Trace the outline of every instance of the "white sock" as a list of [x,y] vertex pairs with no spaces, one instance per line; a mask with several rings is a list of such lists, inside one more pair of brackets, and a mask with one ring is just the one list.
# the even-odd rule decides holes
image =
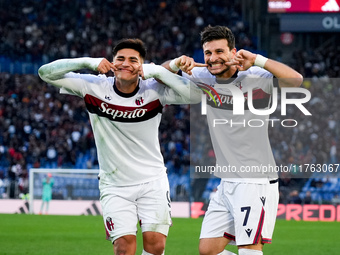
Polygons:
[[143,249],[142,255],[154,255],[150,253],[149,253],[144,250]]
[[[150,253],[149,253],[144,250],[143,249],[142,255],[154,255]],[[163,255],[164,255],[164,250],[162,254]]]
[[259,250],[247,249],[241,248],[243,249],[239,249],[238,252],[239,255],[263,255],[263,252]]
[[236,255],[236,254],[227,250],[225,250],[220,253],[216,255]]

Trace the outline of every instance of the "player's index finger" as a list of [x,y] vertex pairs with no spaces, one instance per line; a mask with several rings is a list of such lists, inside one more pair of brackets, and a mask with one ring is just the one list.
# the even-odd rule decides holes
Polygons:
[[204,67],[209,66],[207,64],[199,63],[195,63],[195,67]]

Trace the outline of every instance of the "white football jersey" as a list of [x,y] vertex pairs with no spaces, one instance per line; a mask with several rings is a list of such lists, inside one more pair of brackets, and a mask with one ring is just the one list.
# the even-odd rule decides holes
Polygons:
[[[218,84],[215,77],[204,67],[197,67],[192,70],[191,77],[184,73],[182,75],[190,79],[202,87],[209,90],[214,97],[215,101],[209,96],[207,96],[207,120],[213,147],[216,157],[215,176],[222,178],[227,178],[228,181],[258,183],[268,183],[268,180],[276,179],[277,177],[275,170],[269,173],[269,169],[274,169],[276,165],[270,145],[268,134],[269,115],[258,115],[251,112],[248,108],[248,91],[251,91],[253,98],[253,105],[255,109],[269,109],[273,87],[273,76],[270,72],[258,67],[252,67],[245,71],[239,71],[231,78],[225,82],[236,87],[242,92],[244,99],[244,114],[236,115],[233,112],[233,96],[230,90],[224,87],[223,84]],[[211,90],[206,85],[211,86],[215,91]],[[216,95],[215,90],[220,98]]]
[[96,143],[100,171],[99,176],[102,182],[120,186],[134,185],[151,181],[162,177],[166,175],[166,170],[160,148],[158,136],[159,132],[158,130],[161,119],[162,109],[164,105],[172,103],[184,103],[182,102],[175,102],[176,94],[173,90],[166,86],[157,82],[155,79],[139,80],[139,84],[134,92],[127,94],[122,93],[114,86],[115,78],[102,75],[81,74],[70,72],[65,75],[65,79],[74,79],[78,80],[69,87],[64,86],[60,92],[78,96],[84,99],[89,115]]

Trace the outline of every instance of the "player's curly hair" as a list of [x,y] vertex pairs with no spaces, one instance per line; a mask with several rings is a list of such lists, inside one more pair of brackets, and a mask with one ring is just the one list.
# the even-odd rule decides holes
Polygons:
[[146,56],[146,48],[143,41],[139,39],[135,38],[126,38],[120,40],[113,49],[113,56],[117,56],[116,55],[119,50],[128,48],[129,49],[133,49],[140,53],[140,55],[144,60]]
[[228,27],[224,26],[214,26],[208,25],[208,26],[204,28],[204,30],[200,33],[201,39],[201,45],[203,46],[204,43],[209,42],[215,40],[226,39],[228,42],[229,49],[232,50],[234,47],[235,49],[235,39],[234,35],[230,29]]

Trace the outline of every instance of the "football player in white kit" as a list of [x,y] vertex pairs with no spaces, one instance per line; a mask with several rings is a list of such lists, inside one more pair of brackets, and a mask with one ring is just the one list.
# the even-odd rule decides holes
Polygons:
[[[142,41],[138,39],[122,39],[113,50],[113,63],[103,58],[91,58],[61,59],[42,66],[39,70],[40,77],[45,81],[59,88],[61,93],[75,95],[84,99],[94,134],[98,155],[100,169],[99,176],[100,201],[102,206],[104,222],[108,239],[113,243],[114,254],[136,254],[136,242],[137,222],[139,221],[143,234],[143,254],[152,254],[159,255],[164,253],[166,239],[171,221],[170,208],[169,185],[158,138],[158,131],[163,106],[167,104],[177,104],[198,103],[201,99],[201,90],[189,80],[172,73],[161,66],[149,64],[143,64],[146,54],[146,50]],[[80,69],[87,69],[101,73],[100,75],[74,73]],[[115,77],[108,77],[104,74],[111,70],[115,73]]]
[[[197,67],[197,63],[190,57],[184,56],[165,62],[163,66],[186,77],[199,84],[203,84],[205,89],[209,88],[224,100],[219,101],[216,94],[216,105],[213,100],[207,101],[206,111],[208,124],[213,146],[216,156],[216,165],[230,171],[215,173],[221,180],[218,190],[210,202],[202,224],[199,247],[200,255],[234,254],[224,249],[227,244],[237,244],[239,255],[262,254],[263,244],[270,243],[275,224],[279,197],[278,192],[278,177],[276,172],[245,172],[244,169],[258,169],[262,166],[276,167],[268,136],[268,115],[261,116],[252,113],[248,108],[248,91],[252,92],[253,104],[256,109],[265,110],[269,108],[275,81],[280,87],[299,87],[304,79],[299,73],[286,65],[242,49],[237,51],[235,47],[235,37],[229,28],[222,26],[207,26],[201,34],[201,43],[203,48],[206,67]],[[233,85],[233,89],[241,90],[245,100],[243,115],[233,115],[233,95],[230,89],[226,88],[226,84]],[[253,119],[264,122],[262,127],[246,124]],[[216,125],[216,120],[224,120],[224,125]]]

